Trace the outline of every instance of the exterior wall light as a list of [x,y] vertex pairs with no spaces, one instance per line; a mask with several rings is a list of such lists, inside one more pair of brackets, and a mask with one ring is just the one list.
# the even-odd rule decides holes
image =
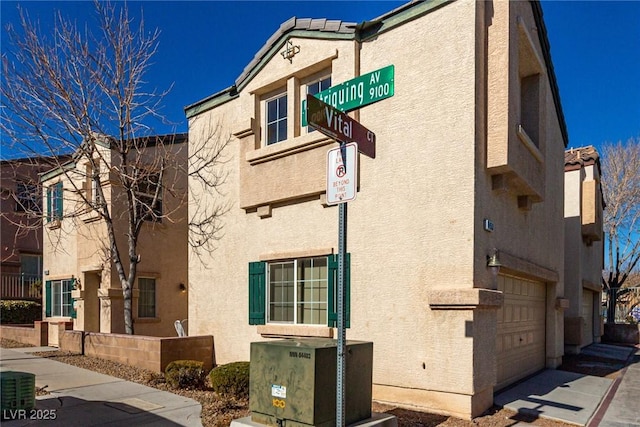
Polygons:
[[497,289],[497,279],[500,269],[502,266],[499,259],[498,255],[499,251],[495,248],[492,248],[491,255],[487,256],[487,266],[490,270],[492,275],[492,289]]
[[179,288],[180,292],[185,293],[187,290],[186,285],[184,283],[180,283],[179,286]]

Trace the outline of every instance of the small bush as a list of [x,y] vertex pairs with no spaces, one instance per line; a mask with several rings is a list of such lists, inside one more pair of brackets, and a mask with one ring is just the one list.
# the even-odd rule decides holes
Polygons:
[[225,397],[246,398],[249,396],[249,382],[250,362],[234,362],[216,367],[210,372],[209,377],[211,385],[214,391],[220,395]]
[[192,360],[177,360],[168,364],[165,370],[165,380],[172,388],[184,388],[199,389],[204,388],[206,374],[203,368],[204,366],[203,362]]
[[32,324],[36,321],[42,319],[42,304],[33,301],[13,300],[4,300],[0,302],[0,320],[2,324]]

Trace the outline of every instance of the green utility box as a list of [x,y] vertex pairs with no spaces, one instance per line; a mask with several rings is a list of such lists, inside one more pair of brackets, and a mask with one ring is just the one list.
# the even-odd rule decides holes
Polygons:
[[[336,425],[336,391],[337,341],[329,339],[290,339],[251,343],[250,378],[250,408],[252,421],[268,425],[304,427],[310,426],[323,427],[332,427]],[[351,424],[371,417],[373,342],[347,341],[347,353],[345,359],[345,424]]]
[[3,418],[13,410],[31,410],[35,408],[35,377],[34,373],[10,371],[1,371],[0,376],[1,408]]

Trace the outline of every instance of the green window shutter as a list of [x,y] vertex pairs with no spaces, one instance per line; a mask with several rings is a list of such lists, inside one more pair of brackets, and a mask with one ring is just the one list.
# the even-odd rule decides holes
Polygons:
[[51,281],[46,281],[45,284],[45,317],[51,317],[52,295],[51,285]]
[[[337,327],[337,303],[338,255],[328,255],[328,327]],[[345,327],[350,328],[350,253],[347,253],[345,257],[346,270],[345,275]]]
[[52,188],[48,186],[47,191],[47,215],[46,219],[49,223],[52,219]]
[[[70,312],[69,313],[70,317],[74,319],[77,318],[77,313],[74,306],[74,300],[71,296],[71,292],[68,295],[68,301],[70,309],[69,308]],[[71,281],[71,290],[75,289],[76,280],[74,277]]]
[[249,325],[265,325],[266,313],[265,307],[266,303],[266,262],[249,262]]
[[60,182],[56,184],[56,202],[55,217],[59,219],[62,219],[63,215],[63,193],[62,182]]

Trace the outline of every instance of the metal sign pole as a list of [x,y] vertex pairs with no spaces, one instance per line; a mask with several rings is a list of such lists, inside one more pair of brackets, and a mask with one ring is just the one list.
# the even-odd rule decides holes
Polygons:
[[[345,257],[347,246],[347,202],[339,204],[339,227],[338,250],[337,310],[337,326],[338,332],[337,355],[336,394],[336,425],[339,427],[345,427],[345,398],[344,394],[345,386],[345,364],[346,342],[345,319],[345,284],[346,272]],[[341,152],[344,166],[347,168],[354,167],[351,164],[347,165],[346,144],[341,143]]]

